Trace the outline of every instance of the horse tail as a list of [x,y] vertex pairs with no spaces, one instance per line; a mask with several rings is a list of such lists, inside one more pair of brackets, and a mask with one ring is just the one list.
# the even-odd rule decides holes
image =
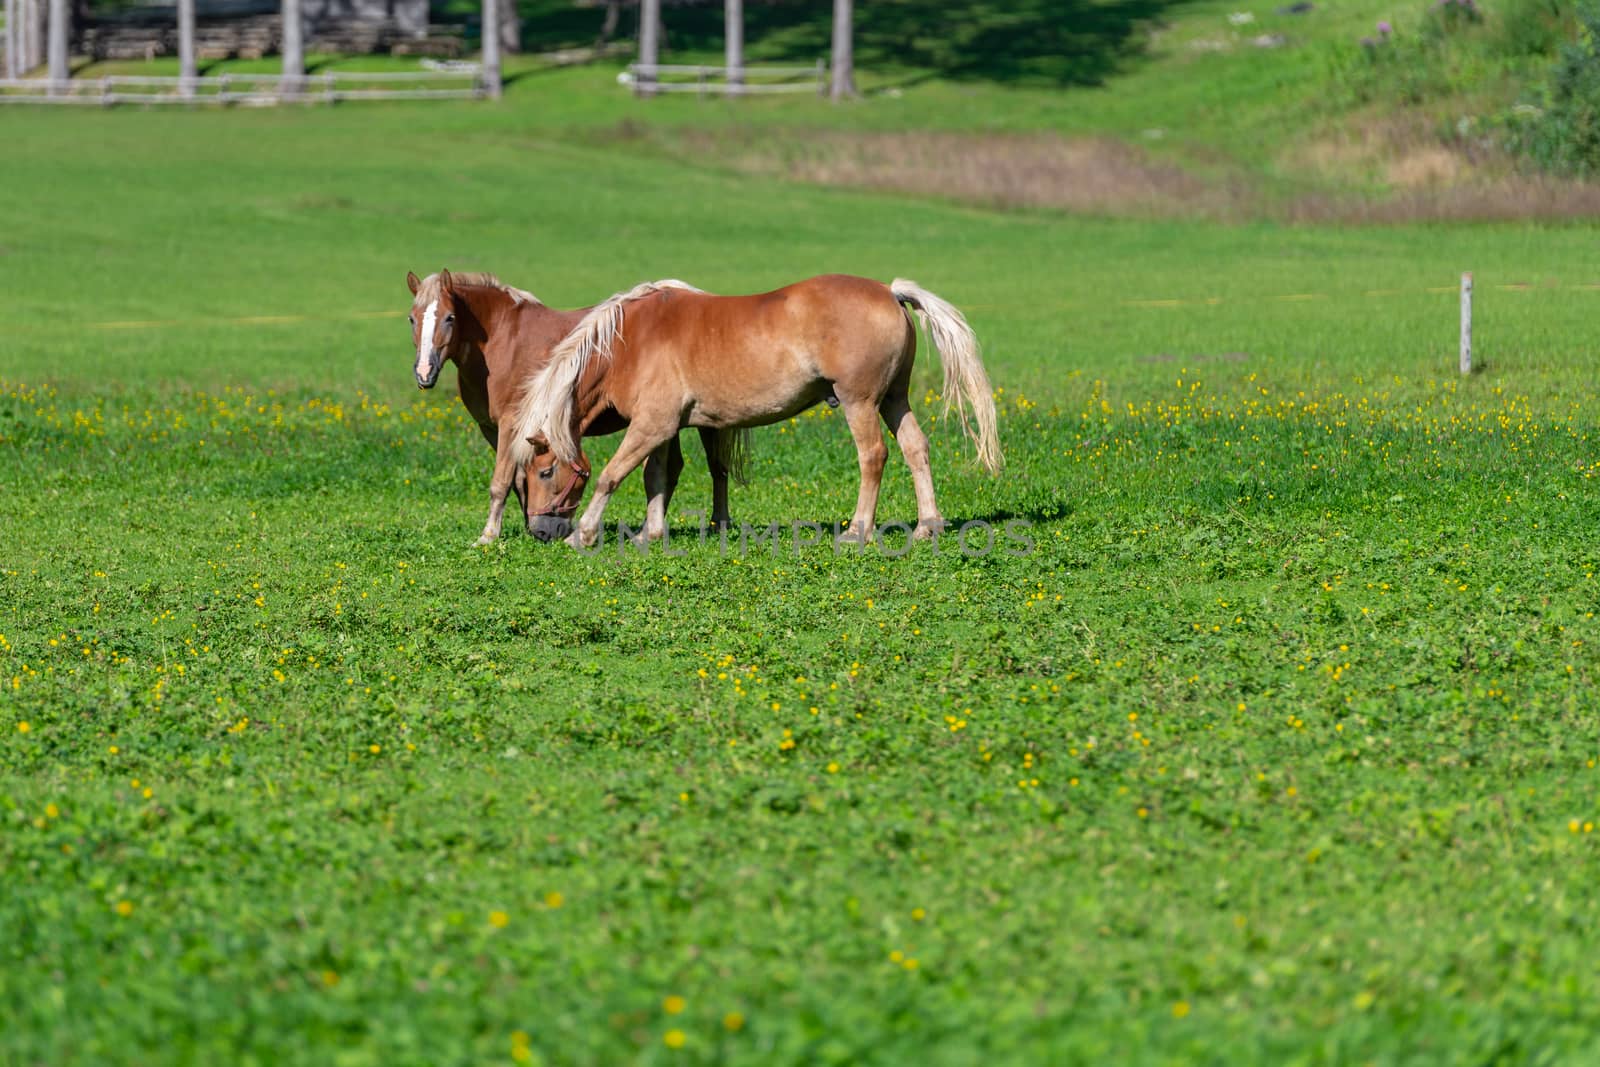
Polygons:
[[748,485],[748,470],[750,458],[752,437],[750,428],[719,429],[716,434],[716,458],[733,479],[741,486]]
[[943,392],[947,414],[953,405],[959,414],[963,428],[976,444],[979,463],[992,474],[998,474],[1004,462],[997,432],[997,414],[991,386],[980,357],[978,340],[962,313],[953,305],[909,280],[896,279],[888,286],[896,300],[918,312],[939,355],[944,375]]
[[592,362],[610,360],[615,342],[622,336],[625,304],[664,289],[702,291],[684,282],[671,279],[642,284],[618,293],[592,308],[553,349],[544,367],[531,378],[515,413],[511,457],[518,468],[534,458],[533,438],[543,435],[559,462],[576,464],[580,452],[573,412],[577,391],[584,374]]

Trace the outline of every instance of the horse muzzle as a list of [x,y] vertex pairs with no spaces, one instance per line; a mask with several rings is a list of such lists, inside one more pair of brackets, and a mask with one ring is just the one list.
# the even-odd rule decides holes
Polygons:
[[439,355],[435,354],[430,357],[426,372],[415,372],[415,380],[419,389],[427,390],[433,387],[436,383],[442,368],[443,360]]
[[569,517],[551,514],[534,516],[528,523],[529,533],[538,540],[546,543],[564,539],[572,532],[573,525]]

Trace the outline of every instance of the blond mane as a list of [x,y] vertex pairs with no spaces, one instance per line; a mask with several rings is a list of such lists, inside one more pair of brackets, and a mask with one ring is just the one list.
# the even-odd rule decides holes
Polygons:
[[668,279],[636,285],[633,289],[616,294],[592,308],[565,338],[558,342],[544,368],[531,379],[515,415],[515,428],[512,444],[514,464],[520,466],[532,459],[533,448],[528,439],[543,434],[559,461],[570,464],[578,459],[578,446],[572,427],[572,410],[581,377],[593,360],[610,360],[615,342],[622,336],[625,305],[662,290],[677,290],[698,293],[703,291],[680,280]]

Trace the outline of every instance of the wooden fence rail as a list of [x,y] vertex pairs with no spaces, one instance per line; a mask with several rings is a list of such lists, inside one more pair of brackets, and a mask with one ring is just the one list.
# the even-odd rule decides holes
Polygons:
[[619,80],[641,94],[656,92],[694,92],[703,95],[714,94],[733,95],[808,92],[825,94],[827,90],[827,65],[821,58],[812,66],[761,65],[740,67],[738,79],[729,80],[727,67],[715,65],[684,65],[631,63]]
[[328,72],[299,76],[264,73],[233,73],[193,78],[135,75],[117,75],[72,79],[0,79],[0,103],[67,104],[110,106],[121,104],[206,104],[267,106],[282,103],[329,103],[360,100],[473,99],[488,95],[481,66],[464,64],[448,70],[428,70],[413,72]]

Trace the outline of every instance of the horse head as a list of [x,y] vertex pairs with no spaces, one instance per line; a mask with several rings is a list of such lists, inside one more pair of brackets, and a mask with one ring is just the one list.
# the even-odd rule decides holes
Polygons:
[[429,389],[435,384],[445,360],[453,355],[452,346],[457,339],[456,320],[456,296],[449,270],[441,270],[438,274],[420,281],[414,273],[408,273],[407,282],[414,297],[410,318],[413,334],[413,345],[417,353],[414,372],[419,389]]
[[526,500],[529,532],[540,541],[551,541],[563,538],[572,532],[572,518],[578,508],[591,473],[589,462],[580,449],[576,464],[566,464],[558,459],[542,435],[537,435],[529,440],[533,448],[533,457],[527,468]]

